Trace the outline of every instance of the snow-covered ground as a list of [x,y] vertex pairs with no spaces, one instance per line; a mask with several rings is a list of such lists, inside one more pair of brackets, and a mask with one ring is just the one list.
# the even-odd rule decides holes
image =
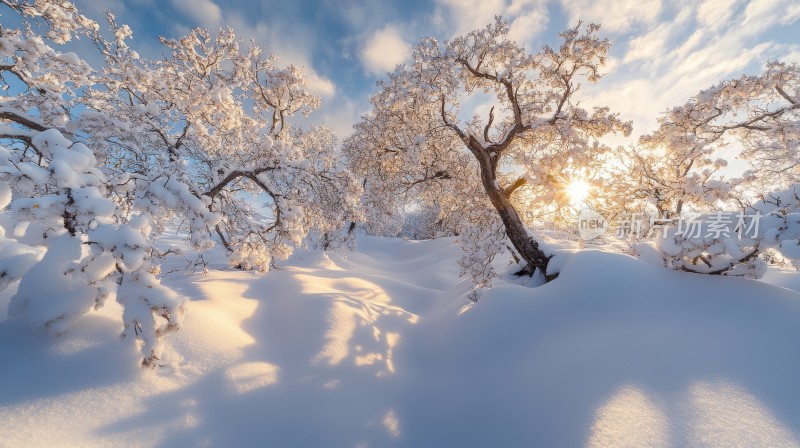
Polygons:
[[[584,249],[568,260],[558,280],[535,289],[502,279],[474,305],[464,299],[470,282],[458,278],[458,249],[451,238],[420,242],[362,237],[357,252],[337,254],[300,252],[268,274],[224,270],[220,254],[207,255],[209,274],[170,272],[164,282],[188,297],[184,328],[168,337],[163,366],[150,371],[135,367],[139,355],[127,341],[119,341],[118,308],[110,307],[84,317],[72,332],[56,338],[6,319],[0,325],[0,447],[147,446],[323,446],[327,447],[444,446],[626,446],[647,447],[670,446],[800,446],[800,293],[800,276],[794,271],[771,271],[763,282],[671,272],[619,254]],[[187,264],[183,258],[174,258],[164,271]],[[1,311],[9,300],[7,292],[0,300]]]

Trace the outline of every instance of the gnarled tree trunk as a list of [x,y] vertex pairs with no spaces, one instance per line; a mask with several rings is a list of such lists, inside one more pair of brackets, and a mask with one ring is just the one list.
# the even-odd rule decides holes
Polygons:
[[470,147],[479,164],[482,184],[493,205],[498,213],[504,225],[507,236],[518,253],[528,264],[520,273],[531,275],[537,270],[547,279],[551,279],[547,274],[547,268],[550,257],[545,254],[537,242],[530,236],[526,227],[505,191],[501,188],[497,176],[497,164],[492,162],[492,157],[484,148],[471,144]]

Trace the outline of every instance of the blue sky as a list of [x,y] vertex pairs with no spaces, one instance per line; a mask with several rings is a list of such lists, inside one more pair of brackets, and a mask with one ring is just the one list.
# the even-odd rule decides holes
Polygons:
[[769,58],[800,62],[800,3],[795,0],[707,0],[703,1],[621,0],[413,0],[399,1],[373,0],[366,2],[351,0],[250,0],[230,2],[219,0],[76,0],[85,15],[100,21],[106,8],[134,30],[133,48],[149,57],[161,54],[157,36],[178,37],[197,25],[213,29],[230,25],[242,39],[254,39],[263,49],[280,57],[279,62],[306,66],[310,88],[322,97],[323,106],[311,119],[329,125],[345,137],[353,124],[368,108],[368,98],[375,88],[375,81],[396,64],[404,62],[421,37],[431,35],[444,39],[487,25],[497,13],[512,22],[512,35],[531,50],[548,43],[557,43],[557,33],[581,20],[603,24],[603,34],[615,41],[606,79],[582,92],[582,101],[588,105],[607,105],[627,119],[633,120],[635,135],[651,130],[660,111],[683,102],[692,94],[722,79],[757,72]]

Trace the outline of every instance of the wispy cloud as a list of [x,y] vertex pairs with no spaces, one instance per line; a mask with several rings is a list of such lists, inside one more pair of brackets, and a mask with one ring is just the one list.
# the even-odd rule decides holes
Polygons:
[[[779,0],[707,0],[701,3],[673,4],[663,12],[661,20],[648,26],[640,33],[633,33],[627,42],[617,42],[624,55],[611,74],[597,86],[587,91],[593,103],[609,105],[628,119],[634,120],[634,135],[651,131],[660,113],[670,107],[682,104],[699,91],[725,79],[759,71],[768,59],[782,59],[800,49],[797,43],[778,42],[783,27],[800,19],[799,7],[793,1]],[[766,31],[772,31],[767,39]]]
[[431,21],[436,26],[446,28],[451,36],[460,35],[484,27],[493,22],[495,16],[501,16],[510,22],[511,32],[511,37],[522,45],[528,44],[546,28],[549,17],[546,0],[513,0],[509,2],[505,0],[485,0],[478,2],[471,0],[437,0],[437,6]]
[[614,33],[626,32],[636,25],[650,25],[656,22],[662,9],[662,0],[617,0],[610,2],[591,0],[561,0],[561,5],[567,13],[569,23],[573,25],[580,20],[595,23],[601,23],[604,30]]

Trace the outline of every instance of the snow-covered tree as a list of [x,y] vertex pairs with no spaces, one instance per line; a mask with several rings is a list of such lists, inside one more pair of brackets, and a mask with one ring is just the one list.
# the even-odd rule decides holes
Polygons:
[[13,235],[16,243],[39,249],[44,253],[20,278],[18,290],[10,300],[8,317],[25,319],[35,325],[41,325],[58,334],[65,332],[74,321],[91,309],[102,307],[112,295],[123,308],[124,336],[143,342],[144,365],[152,365],[161,355],[161,336],[178,328],[182,313],[182,298],[160,284],[149,238],[152,234],[149,220],[141,216],[124,224],[115,223],[116,206],[106,195],[106,178],[98,168],[94,155],[85,145],[68,140],[56,128],[34,134],[27,149],[1,148],[0,165],[4,168],[0,187],[10,191],[4,197],[12,201],[0,204],[9,208],[9,216],[5,216],[6,232]]
[[653,246],[669,268],[690,272],[714,275],[739,276],[751,278],[761,278],[765,273],[768,262],[778,259],[800,267],[800,187],[795,185],[786,189],[770,193],[744,210],[733,212],[722,211],[686,216],[663,229],[663,234],[655,236],[652,247],[640,242],[634,249],[642,255],[652,251]]
[[[798,180],[798,139],[800,133],[800,69],[796,64],[770,62],[763,73],[722,82],[694,96],[685,104],[668,111],[662,116],[657,131],[640,139],[642,153],[631,153],[629,177],[643,179],[638,185],[632,182],[634,193],[654,201],[662,212],[677,220],[685,204],[694,204],[701,210],[738,206],[733,214],[711,213],[692,217],[692,228],[674,226],[666,230],[665,238],[657,238],[656,244],[668,266],[678,269],[704,273],[759,277],[763,275],[765,250],[776,251],[794,260],[796,253],[796,187]],[[725,179],[717,172],[727,164],[722,156],[736,156],[749,163],[749,169],[739,179]],[[727,229],[724,234],[706,229],[709,219],[720,229]],[[751,205],[753,192],[776,190],[773,194],[763,194]],[[754,229],[750,236],[742,237],[743,228]]]
[[797,63],[769,62],[763,74],[746,76],[722,82],[692,97],[687,103],[668,112],[658,132],[671,141],[694,140],[700,145],[719,148],[727,145],[743,159],[751,164],[752,171],[773,187],[786,186],[797,181],[800,140],[800,68]]
[[[161,285],[157,277],[158,267],[153,262],[149,219],[140,216],[123,224],[118,219],[118,208],[108,196],[108,180],[92,151],[85,145],[71,140],[73,107],[79,99],[78,90],[91,85],[95,77],[90,67],[74,54],[57,52],[51,45],[65,43],[77,35],[93,36],[98,28],[96,24],[77,13],[73,5],[67,2],[3,2],[24,19],[24,28],[1,28],[0,45],[4,54],[1,83],[5,93],[0,99],[0,136],[4,144],[0,148],[0,205],[5,211],[2,217],[2,284],[4,288],[19,279],[19,286],[9,305],[8,315],[61,334],[79,317],[92,308],[100,308],[112,295],[123,307],[124,335],[142,344],[145,365],[153,365],[160,355],[162,335],[179,328],[183,300]],[[35,32],[40,25],[48,29],[43,37]]]
[[[630,177],[645,180],[633,188],[640,196],[652,196],[662,212],[679,213],[685,203],[712,204],[716,201],[730,200],[736,187],[745,183],[748,188],[770,191],[776,188],[784,188],[798,180],[798,132],[800,120],[800,66],[772,61],[761,75],[750,75],[722,82],[693,96],[683,105],[667,111],[659,120],[659,129],[641,138],[639,147],[626,155],[630,166]],[[749,170],[739,179],[727,179],[720,175],[720,170],[728,165],[726,159],[735,156],[749,163]]]
[[619,151],[617,161],[619,165],[610,169],[616,174],[613,180],[616,188],[613,193],[625,199],[619,205],[636,207],[641,211],[645,204],[651,204],[655,209],[655,215],[662,217],[675,217],[684,212],[686,206],[696,209],[705,210],[717,204],[733,200],[736,196],[735,189],[745,179],[727,177],[720,172],[729,164],[724,157],[714,157],[715,150],[700,144],[665,144],[659,134],[642,137],[638,145],[632,148],[623,148]]
[[[183,299],[159,283],[159,253],[152,244],[168,225],[187,228],[192,243],[201,250],[219,241],[231,252],[231,262],[243,268],[267,270],[274,258],[287,257],[313,230],[330,243],[347,237],[346,224],[360,219],[357,204],[360,187],[339,162],[334,133],[323,127],[305,129],[290,126],[287,119],[296,113],[308,114],[318,106],[320,100],[306,91],[301,68],[279,68],[253,44],[244,52],[230,29],[214,37],[204,30],[195,30],[182,40],[162,40],[169,54],[161,61],[146,61],[126,44],[132,32],[108,14],[111,39],[107,41],[97,24],[79,14],[71,3],[44,0],[2,2],[22,20],[21,28],[0,27],[0,46],[3,50],[0,107],[0,220],[0,287],[20,282],[9,306],[9,316],[62,333],[80,316],[112,299],[123,305],[124,336],[142,343],[143,365],[154,366],[161,355],[161,338],[180,325]],[[75,54],[58,52],[54,47],[78,36],[91,40],[107,60],[104,68],[97,73]]]
[[303,70],[297,67],[277,68],[274,57],[264,57],[261,49],[252,44],[244,51],[230,28],[214,36],[199,28],[179,40],[161,39],[169,53],[163,60],[147,61],[126,46],[124,39],[128,33],[125,27],[113,26],[119,39],[101,46],[107,58],[101,85],[87,93],[86,102],[94,111],[82,114],[81,127],[92,135],[88,143],[98,153],[105,154],[119,186],[117,197],[137,211],[147,210],[160,229],[180,219],[186,222],[193,243],[200,248],[211,244],[210,228],[229,251],[232,264],[246,268],[267,270],[273,258],[284,259],[314,229],[326,235],[343,235],[339,231],[347,222],[359,219],[356,207],[359,187],[340,163],[335,135],[323,126],[306,129],[290,126],[289,119],[294,114],[308,115],[319,106],[319,98],[306,91]]
[[462,222],[459,234],[467,252],[463,264],[481,285],[491,276],[490,262],[500,248],[510,245],[523,261],[526,272],[548,275],[549,255],[524,224],[520,209],[544,210],[569,180],[564,177],[596,162],[605,148],[597,139],[611,132],[629,132],[629,125],[601,106],[587,112],[574,98],[582,82],[598,82],[611,42],[597,37],[599,26],[576,27],[561,34],[563,42],[558,48],[544,47],[540,53],[530,53],[509,38],[509,24],[498,17],[493,25],[443,43],[433,38],[423,39],[413,52],[413,61],[398,68],[378,85],[379,90],[371,99],[372,109],[356,126],[356,132],[343,146],[356,172],[365,178],[366,202],[391,205],[399,193],[409,191],[440,206],[440,213],[457,215]]

